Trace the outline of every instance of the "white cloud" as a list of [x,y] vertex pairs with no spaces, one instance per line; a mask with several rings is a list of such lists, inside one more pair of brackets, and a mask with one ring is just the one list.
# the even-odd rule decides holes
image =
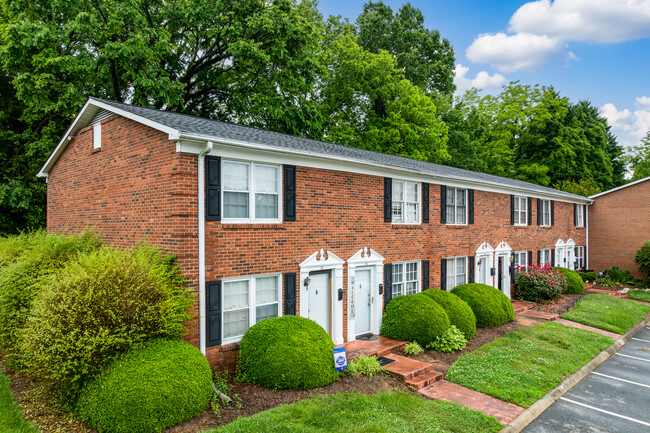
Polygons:
[[487,63],[503,72],[510,72],[525,69],[534,69],[542,65],[552,56],[561,56],[567,59],[575,59],[574,55],[563,51],[564,45],[561,40],[552,38],[545,35],[537,35],[525,33],[520,33],[513,35],[508,35],[504,33],[499,33],[492,35],[482,35],[477,38],[466,51],[467,59],[477,63]]
[[636,104],[637,106],[642,108],[646,107],[650,109],[650,97],[646,96],[636,97]]
[[584,41],[604,43],[612,43],[643,38],[650,36],[650,0],[556,0],[552,2],[548,0],[540,0],[527,3],[520,7],[510,19],[510,30],[519,33],[530,33],[538,35],[545,35],[567,41]]
[[[627,109],[618,110],[614,104],[610,103],[605,103],[600,110],[601,114],[607,119],[609,124],[612,128],[612,132],[619,138],[619,144],[626,146],[638,145],[640,141],[647,133],[650,128],[650,106],[646,109],[641,109],[632,111]],[[639,99],[644,100],[650,99],[646,97],[637,98],[637,104]]]
[[489,93],[495,91],[500,90],[501,86],[507,82],[506,78],[502,75],[496,72],[494,75],[490,75],[485,71],[480,71],[475,78],[468,78],[467,75],[469,68],[465,67],[458,63],[455,68],[455,72],[454,83],[457,87],[456,94],[461,95],[471,88],[476,88],[485,91]]

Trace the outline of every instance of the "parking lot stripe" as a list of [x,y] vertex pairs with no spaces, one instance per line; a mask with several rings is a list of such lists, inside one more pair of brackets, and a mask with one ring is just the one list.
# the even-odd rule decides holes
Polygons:
[[603,413],[616,417],[638,423],[645,426],[650,426],[650,423],[639,420],[622,415],[618,414],[608,411],[579,402],[564,397],[560,397],[560,399],[577,405],[597,411]]
[[630,358],[647,362],[650,362],[650,359],[646,359],[629,355],[623,354],[617,352],[616,355],[625,357]]
[[631,339],[633,340],[640,341],[648,343],[650,343],[650,340],[646,340],[638,338],[632,337]]
[[600,373],[594,371],[594,372],[591,373],[597,375],[616,380],[640,386],[648,388],[650,388],[650,385],[648,385],[620,378]]

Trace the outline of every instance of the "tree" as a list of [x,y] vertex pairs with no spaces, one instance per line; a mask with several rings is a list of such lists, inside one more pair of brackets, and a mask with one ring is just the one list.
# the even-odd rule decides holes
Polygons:
[[449,41],[440,37],[438,30],[431,30],[424,27],[424,18],[420,10],[407,3],[394,14],[391,8],[380,1],[366,3],[362,12],[357,19],[358,44],[373,54],[379,54],[381,50],[387,51],[397,59],[397,66],[403,71],[406,78],[414,85],[419,86],[427,95],[436,93],[450,95],[456,90],[453,82],[455,63],[454,50]]
[[578,181],[564,180],[553,185],[553,188],[563,191],[588,197],[599,193],[603,191],[598,187],[593,179],[581,179]]
[[632,176],[631,181],[642,179],[650,176],[650,131],[649,129],[639,145],[633,147],[627,152],[626,157]]

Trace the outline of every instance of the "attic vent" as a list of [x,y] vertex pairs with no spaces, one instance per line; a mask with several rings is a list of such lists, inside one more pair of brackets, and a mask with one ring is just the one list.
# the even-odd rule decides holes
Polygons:
[[114,114],[108,110],[100,109],[93,117],[90,121],[89,124],[93,124],[98,123],[108,118]]

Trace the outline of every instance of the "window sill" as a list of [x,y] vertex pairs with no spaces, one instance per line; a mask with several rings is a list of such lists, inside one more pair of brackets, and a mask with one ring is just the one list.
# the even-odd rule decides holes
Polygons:
[[423,229],[423,225],[419,223],[407,224],[409,223],[392,223],[391,228],[397,230],[401,230],[399,229],[408,230],[419,230]]
[[446,227],[450,229],[461,229],[465,228],[469,226],[468,224],[445,224],[445,228]]
[[101,147],[97,148],[94,148],[91,152],[91,154],[95,154],[101,152]]
[[233,342],[233,341],[225,343],[226,344],[221,345],[219,351],[222,352],[227,352],[231,351],[238,350],[240,345],[240,340],[238,340]]
[[264,224],[258,223],[222,223],[221,226],[223,230],[278,230],[286,230],[282,223],[268,223]]

